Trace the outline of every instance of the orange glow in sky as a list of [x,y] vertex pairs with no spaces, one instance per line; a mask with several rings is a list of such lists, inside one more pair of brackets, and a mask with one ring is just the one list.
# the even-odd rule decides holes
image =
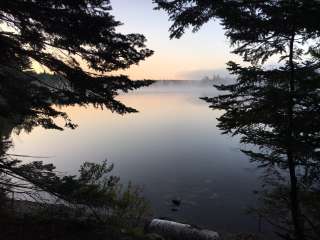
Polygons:
[[207,24],[198,32],[194,34],[189,31],[180,39],[176,39],[170,40],[168,30],[171,24],[168,20],[168,16],[165,12],[152,10],[155,6],[151,0],[141,0],[137,1],[127,0],[111,0],[113,11],[115,18],[124,23],[118,30],[124,33],[140,33],[145,35],[148,40],[147,45],[150,49],[154,50],[155,54],[137,66],[133,66],[129,69],[121,72],[127,74],[133,79],[148,79],[163,80],[186,79],[197,80],[202,78],[207,75],[212,75],[225,69],[225,64],[230,60],[239,60],[234,55],[230,54],[229,42],[224,35],[224,31],[218,22],[212,22]]
[[[192,33],[189,31],[180,39],[176,39],[170,40],[168,30],[171,24],[168,20],[168,16],[165,12],[152,10],[155,6],[151,0],[141,0],[137,1],[127,0],[110,0],[113,8],[112,13],[116,19],[124,23],[117,30],[123,33],[142,33],[147,39],[147,47],[155,51],[154,55],[141,62],[137,65],[133,65],[128,69],[115,72],[111,74],[123,74],[127,75],[134,80],[148,79],[161,80],[197,80],[216,74],[226,75],[226,62],[232,60],[239,61],[239,58],[234,55],[230,54],[231,49],[222,29],[218,22],[211,22],[202,27],[198,33]],[[44,72],[43,68],[35,63],[34,67],[37,72]]]

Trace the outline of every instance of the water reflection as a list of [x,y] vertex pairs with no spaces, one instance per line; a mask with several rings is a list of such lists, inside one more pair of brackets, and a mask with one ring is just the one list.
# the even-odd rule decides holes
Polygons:
[[262,171],[263,189],[259,194],[262,206],[254,211],[273,226],[275,232],[280,238],[300,240],[307,239],[319,239],[320,215],[319,202],[320,198],[319,171],[320,156],[319,151],[320,144],[319,105],[320,101],[319,94],[319,72],[312,67],[302,67],[298,65],[291,68],[291,71],[284,69],[270,71],[252,68],[243,68],[230,64],[232,73],[238,73],[237,82],[233,85],[221,86],[217,88],[231,91],[223,96],[204,99],[211,103],[211,108],[226,110],[219,120],[218,127],[226,133],[240,136],[242,143],[246,144],[247,148],[242,150]]
[[[76,174],[79,166],[85,161],[99,162],[106,157],[116,165],[114,174],[121,176],[123,182],[131,181],[144,187],[144,194],[151,203],[156,215],[210,228],[223,232],[256,232],[261,231],[265,234],[270,231],[270,225],[280,238],[293,239],[298,226],[306,239],[315,239],[319,234],[320,205],[319,188],[319,143],[317,127],[309,116],[318,114],[315,108],[296,110],[295,120],[300,123],[292,126],[293,137],[288,141],[287,126],[283,120],[272,135],[250,135],[249,141],[257,141],[259,148],[239,145],[239,139],[223,135],[217,127],[217,119],[224,113],[220,111],[209,111],[206,104],[197,97],[218,94],[209,88],[173,88],[169,85],[169,89],[156,87],[121,96],[121,101],[139,109],[140,113],[121,116],[107,111],[93,108],[66,107],[59,110],[67,112],[71,119],[79,125],[79,129],[59,132],[36,127],[31,133],[23,131],[11,136],[14,146],[9,152],[19,154],[49,156],[45,161],[54,163],[60,171]],[[287,153],[295,157],[294,168],[297,182],[293,185],[289,170],[292,165],[287,159]],[[5,142],[15,125],[2,123],[1,133]],[[244,214],[249,208],[252,214]],[[298,216],[294,217],[294,211],[298,211]],[[288,142],[294,145],[288,148]],[[0,146],[5,150],[7,146]],[[22,126],[15,129],[23,129]]]
[[[85,161],[99,162],[106,157],[115,164],[114,174],[119,175],[124,182],[130,180],[137,184],[143,185],[146,197],[150,200],[157,216],[167,217],[186,222],[223,231],[233,232],[258,231],[258,225],[255,217],[244,214],[247,207],[256,205],[255,197],[251,192],[259,187],[258,179],[259,173],[255,166],[250,164],[247,157],[239,151],[239,139],[222,136],[220,131],[215,127],[217,123],[216,118],[222,114],[218,111],[209,111],[206,103],[198,99],[199,96],[216,94],[210,86],[202,88],[172,90],[166,91],[157,89],[144,91],[121,96],[121,101],[141,111],[140,113],[121,116],[105,111],[89,108],[68,107],[62,110],[67,112],[72,120],[79,125],[79,129],[60,132],[36,128],[29,134],[13,135],[14,146],[12,152],[26,154],[52,156],[47,161],[53,162],[61,172],[75,173],[81,163]],[[172,199],[181,199],[181,205],[178,212],[172,212]]]
[[[121,101],[139,109],[140,113],[121,116],[93,108],[67,107],[59,110],[67,112],[71,119],[79,125],[79,129],[60,132],[53,130],[47,130],[37,127],[30,133],[25,132],[11,135],[14,145],[8,152],[20,154],[50,156],[45,161],[54,163],[60,171],[76,174],[79,166],[85,161],[99,162],[106,157],[116,165],[114,174],[120,176],[124,182],[131,181],[144,187],[144,194],[151,202],[157,216],[169,218],[218,230],[220,232],[255,232],[262,231],[265,235],[271,229],[284,239],[293,239],[298,226],[305,239],[316,239],[319,234],[320,205],[319,188],[319,143],[317,125],[308,120],[310,115],[318,116],[314,108],[307,109],[303,108],[303,112],[296,111],[295,119],[300,124],[294,124],[292,130],[296,134],[288,141],[286,133],[287,125],[282,121],[274,135],[250,135],[250,141],[258,141],[259,148],[239,145],[239,139],[223,135],[216,126],[219,122],[215,119],[223,115],[221,111],[209,111],[206,104],[197,97],[217,94],[217,92],[208,92],[208,88],[168,89],[155,87],[152,93],[152,88],[121,96]],[[287,153],[295,157],[294,167],[297,183],[293,184],[288,170],[292,165],[287,159]],[[1,134],[7,140],[14,126],[2,124]],[[288,153],[288,142],[294,145]],[[252,215],[244,214],[250,208]],[[294,211],[299,211],[298,217],[294,217]]]

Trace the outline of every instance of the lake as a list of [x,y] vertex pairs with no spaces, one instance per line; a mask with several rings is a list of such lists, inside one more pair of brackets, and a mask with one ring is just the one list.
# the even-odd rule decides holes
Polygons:
[[[102,109],[74,107],[63,108],[79,127],[75,130],[56,131],[37,128],[30,133],[23,133],[13,136],[14,148],[11,153],[44,156],[50,156],[43,161],[54,163],[59,171],[76,174],[79,167],[84,161],[98,162],[107,159],[115,165],[113,174],[121,177],[123,183],[130,181],[143,187],[144,195],[150,202],[155,215],[208,228],[222,232],[255,232],[259,229],[257,219],[245,213],[247,207],[253,207],[257,204],[253,191],[259,187],[259,172],[246,156],[240,152],[241,145],[238,138],[222,135],[217,126],[217,119],[223,112],[210,110],[207,103],[198,98],[202,96],[214,96],[219,93],[212,87],[200,85],[189,86],[181,84],[164,86],[160,84],[118,97],[124,103],[139,110],[139,113],[120,115]],[[181,205],[177,211],[173,212],[171,204],[172,199],[181,199]]]

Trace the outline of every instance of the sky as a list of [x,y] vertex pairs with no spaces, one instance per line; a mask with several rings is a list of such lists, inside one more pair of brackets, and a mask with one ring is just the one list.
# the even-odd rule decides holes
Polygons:
[[189,31],[180,39],[169,40],[169,31],[170,23],[168,19],[168,15],[163,11],[159,11],[153,10],[154,5],[151,0],[110,0],[113,8],[112,12],[116,19],[124,24],[117,30],[123,33],[140,33],[146,36],[147,40],[147,47],[155,51],[154,55],[127,70],[119,72],[129,75],[132,80],[148,79],[161,80],[197,80],[215,74],[224,75],[226,64],[229,60],[237,61],[238,57],[230,53],[231,49],[228,41],[224,35],[224,31],[218,22],[211,22],[205,25],[196,34]]

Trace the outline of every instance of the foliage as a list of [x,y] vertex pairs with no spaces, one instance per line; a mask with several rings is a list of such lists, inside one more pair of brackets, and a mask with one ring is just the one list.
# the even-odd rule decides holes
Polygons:
[[[118,229],[133,229],[143,226],[144,221],[150,214],[148,205],[142,196],[139,188],[130,184],[126,186],[120,184],[119,177],[109,176],[114,166],[107,164],[107,160],[100,164],[84,162],[79,171],[79,176],[59,176],[53,165],[40,162],[33,162],[25,164],[17,160],[15,161],[11,160],[7,163],[1,160],[1,167],[4,173],[7,178],[0,178],[2,202],[4,207],[6,201],[5,197],[14,191],[16,200],[23,199],[27,196],[29,200],[35,200],[39,207],[28,214],[44,221],[56,219],[73,221],[77,222],[82,220],[94,222],[98,225],[112,227]],[[28,207],[24,206],[21,211],[26,211]],[[42,208],[40,215],[34,215]],[[27,201],[27,205],[32,203]]]
[[[0,59],[0,68],[1,152],[0,167],[1,173],[9,178],[1,181],[1,186],[16,193],[25,193],[35,198],[34,192],[43,191],[76,204],[91,204],[93,208],[103,204],[110,204],[119,200],[120,194],[118,178],[101,179],[111,170],[105,163],[100,166],[86,163],[81,170],[79,179],[73,176],[58,176],[53,165],[37,161],[28,163],[22,162],[19,158],[28,157],[6,154],[7,150],[10,146],[9,136],[12,129],[24,129],[30,132],[34,126],[40,126],[62,130],[63,126],[56,125],[54,119],[61,116],[65,121],[65,127],[76,128],[66,114],[55,109],[53,105],[84,105],[93,104],[98,107],[104,107],[122,113],[135,111],[114,99],[119,90],[126,92],[150,84],[150,81],[131,81],[125,76],[111,76],[104,73],[126,68],[141,61],[153,53],[145,47],[146,38],[139,34],[120,34],[115,29],[122,24],[111,15],[111,6],[109,0],[55,1],[39,1],[11,0],[0,2],[0,44],[2,52]],[[50,74],[36,74],[31,69],[34,63],[38,64],[48,70]],[[133,190],[128,190],[128,195],[133,194]]]
[[86,162],[80,168],[78,177],[72,176],[63,177],[60,185],[57,185],[56,192],[66,201],[77,207],[83,206],[92,213],[94,217],[101,222],[104,223],[112,222],[112,225],[117,225],[129,227],[136,227],[146,218],[149,211],[148,206],[142,196],[139,188],[134,186],[130,183],[126,186],[120,184],[120,178],[107,175],[113,170],[113,165],[108,165],[106,160],[102,164],[98,164]]
[[[1,116],[13,118],[28,115],[35,119],[33,124],[38,124],[48,128],[60,128],[54,123],[53,118],[60,117],[66,120],[66,127],[74,127],[67,115],[54,109],[51,104],[77,104],[82,105],[93,104],[100,107],[104,107],[122,114],[128,112],[136,111],[114,99],[119,91],[127,91],[151,84],[151,81],[130,81],[127,76],[113,76],[105,73],[127,68],[150,56],[153,52],[145,47],[145,36],[138,34],[122,34],[117,32],[116,28],[121,25],[111,14],[110,0],[85,0],[75,1],[65,0],[61,1],[43,0],[30,1],[26,0],[5,0],[0,2],[0,46],[2,53],[0,57],[0,108]],[[54,75],[50,81],[31,72],[31,68],[36,63]]]
[[[227,93],[216,97],[203,99],[211,104],[211,108],[225,111],[219,119],[219,128],[226,134],[241,135],[241,142],[250,147],[243,150],[253,161],[266,170],[264,181],[266,189],[261,195],[269,214],[265,210],[263,215],[274,225],[278,235],[285,239],[319,239],[319,207],[317,203],[320,193],[319,175],[320,157],[319,151],[320,143],[320,97],[319,50],[320,24],[315,19],[320,13],[320,2],[315,0],[235,1],[220,0],[215,1],[181,0],[155,0],[158,9],[165,9],[174,23],[170,29],[172,37],[181,37],[186,29],[192,27],[195,32],[205,23],[212,19],[219,20],[224,28],[228,37],[235,48],[233,52],[242,56],[244,61],[251,63],[247,68],[233,62],[228,63],[229,70],[238,78],[234,84],[215,86]],[[272,67],[265,64],[271,57],[280,61]]]
[[[127,106],[115,99],[120,91],[126,92],[150,85],[152,81],[132,81],[125,75],[113,75],[115,71],[125,69],[144,60],[154,53],[145,46],[146,38],[140,34],[120,34],[116,29],[122,24],[115,20],[111,13],[112,8],[109,0],[5,0],[0,2],[0,82],[0,199],[3,204],[11,193],[16,199],[25,198],[39,202],[51,203],[55,200],[63,206],[63,212],[75,217],[80,212],[82,217],[104,225],[109,222],[120,227],[133,228],[139,225],[147,212],[147,206],[138,188],[130,184],[126,186],[121,185],[118,177],[108,176],[113,167],[105,162],[101,164],[83,163],[78,176],[64,176],[58,173],[53,165],[38,161],[27,161],[38,157],[9,154],[8,150],[12,145],[10,139],[10,132],[24,130],[29,132],[36,126],[52,129],[62,130],[67,127],[72,129],[76,127],[66,113],[58,110],[55,106],[74,105],[86,106],[90,104],[96,107],[106,108],[121,114],[137,111]],[[66,124],[62,127],[56,123],[55,118],[62,118]],[[37,74],[34,68],[41,68],[49,73]],[[50,204],[45,206],[57,206]]]
[[[131,184],[126,185],[120,184],[120,178],[110,175],[114,165],[108,164],[106,160],[100,164],[86,162],[80,167],[79,174],[75,176],[62,174],[57,171],[53,164],[48,164],[41,161],[28,161],[31,159],[36,159],[37,156],[16,155],[7,153],[12,145],[9,137],[13,126],[9,124],[3,124],[0,153],[0,167],[1,171],[0,180],[0,200],[1,204],[0,213],[1,216],[11,216],[14,226],[16,217],[11,215],[13,211],[18,216],[22,214],[28,216],[39,222],[35,223],[45,227],[47,220],[58,228],[63,227],[59,225],[59,220],[68,221],[68,224],[83,224],[90,228],[99,230],[103,236],[112,232],[116,235],[125,230],[129,235],[139,229],[143,228],[144,220],[148,218],[150,213],[148,205],[141,193],[141,189]],[[35,205],[35,209],[28,205]],[[12,206],[13,199],[15,203]],[[17,205],[23,205],[19,208]],[[11,209],[8,213],[7,209]]]

